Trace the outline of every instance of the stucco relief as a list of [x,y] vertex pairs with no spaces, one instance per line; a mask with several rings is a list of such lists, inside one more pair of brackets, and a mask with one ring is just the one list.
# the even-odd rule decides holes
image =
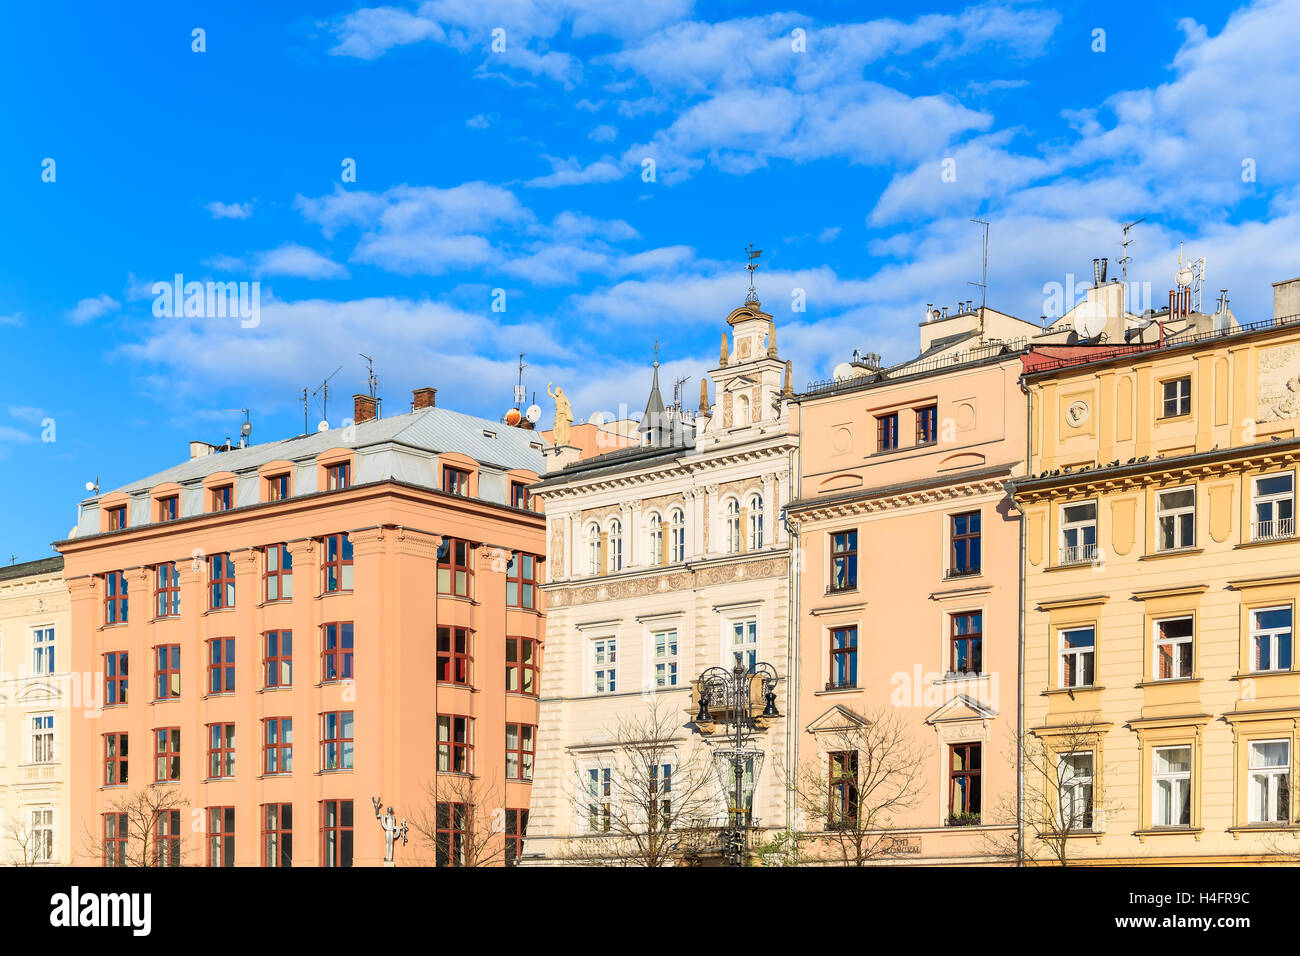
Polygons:
[[780,558],[757,562],[745,562],[694,571],[678,571],[621,581],[549,591],[548,602],[550,607],[558,608],[639,597],[684,590],[694,587],[723,584],[746,579],[780,577],[786,575],[786,562]]
[[553,526],[551,530],[548,560],[549,576],[554,579],[563,577],[565,573],[565,537],[563,527],[557,522]]
[[1300,418],[1300,344],[1278,346],[1259,352],[1258,389],[1259,399],[1256,414],[1257,420],[1261,422],[1286,420]]

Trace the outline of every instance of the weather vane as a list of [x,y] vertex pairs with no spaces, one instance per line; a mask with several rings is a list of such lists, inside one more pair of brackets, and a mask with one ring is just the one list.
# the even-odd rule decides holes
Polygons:
[[750,278],[747,302],[758,302],[754,285],[754,271],[757,267],[756,260],[762,255],[762,250],[755,250],[751,242],[745,249],[749,260],[746,267],[750,274]]

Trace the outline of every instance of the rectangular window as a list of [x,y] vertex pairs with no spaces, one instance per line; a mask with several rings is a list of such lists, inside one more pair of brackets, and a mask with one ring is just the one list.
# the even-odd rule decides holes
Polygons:
[[1097,504],[1094,500],[1075,504],[1062,505],[1060,515],[1060,545],[1059,564],[1066,565],[1091,563],[1097,559]]
[[321,746],[321,767],[322,771],[352,770],[354,761],[354,715],[352,711],[327,712],[322,715]]
[[752,672],[757,662],[758,641],[757,634],[757,620],[753,618],[731,622],[731,645],[727,660],[729,666],[735,659],[735,655],[739,654],[743,664]]
[[293,851],[292,822],[292,803],[276,803],[262,805],[262,831],[263,865],[267,867],[291,867]]
[[268,501],[278,501],[283,500],[289,497],[289,477],[288,473],[275,475],[267,478],[267,489]]
[[858,630],[856,626],[833,628],[830,632],[830,667],[831,679],[826,689],[852,688],[857,686],[857,672]]
[[960,674],[977,674],[982,672],[982,612],[955,613],[950,615],[951,671]]
[[506,637],[506,692],[537,696],[539,689],[539,646],[537,641],[526,638]]
[[209,640],[208,694],[220,694],[233,693],[235,689],[235,638],[217,638]]
[[949,801],[950,825],[979,824],[981,809],[981,770],[982,748],[980,743],[950,745],[950,790]]
[[612,775],[610,767],[590,768],[587,773],[588,808],[587,819],[588,830],[596,832],[609,831],[611,826],[612,798]]
[[155,613],[157,618],[179,617],[181,594],[179,572],[174,562],[161,563],[155,567]]
[[1184,617],[1155,621],[1155,680],[1165,680],[1191,678],[1193,670],[1193,617]]
[[469,486],[470,475],[469,471],[448,466],[443,467],[443,491],[447,493],[462,496],[469,496]]
[[595,694],[614,693],[617,688],[617,640],[612,637],[593,641],[593,689]]
[[1191,377],[1182,377],[1162,383],[1162,418],[1169,418],[1189,415],[1191,411]]
[[1158,826],[1190,826],[1191,792],[1191,748],[1186,746],[1155,748],[1153,752],[1153,825]]
[[124,573],[120,571],[111,571],[104,576],[105,588],[105,611],[104,620],[106,625],[122,624],[128,622],[128,583]]
[[516,866],[522,858],[529,813],[528,809],[506,809],[505,858],[505,866]]
[[506,606],[528,609],[536,609],[536,570],[537,560],[534,555],[514,551],[507,569],[506,592]]
[[[437,630],[437,681],[468,686],[471,682],[472,655],[471,650],[471,632],[468,628],[439,626]],[[507,646],[515,639],[507,638]]]
[[536,726],[527,724],[506,723],[506,779],[531,781],[533,772]]
[[105,706],[110,706],[128,703],[128,651],[116,651],[104,654],[104,680]]
[[128,735],[124,733],[111,733],[103,735],[104,745],[104,778],[103,782],[105,786],[113,786],[124,785],[128,783]]
[[54,725],[55,719],[53,714],[34,715],[31,719],[31,763],[52,763],[55,759],[55,738]]
[[234,777],[235,744],[235,725],[230,723],[207,724],[208,740],[208,779]]
[[1095,643],[1095,628],[1091,626],[1063,629],[1059,630],[1060,650],[1060,688],[1090,687],[1094,685]]
[[127,529],[127,509],[125,505],[108,508],[108,531],[115,531]]
[[215,513],[231,510],[233,503],[233,485],[228,484],[211,489],[211,511]]
[[525,483],[517,481],[512,481],[510,488],[510,498],[512,507],[524,510],[531,510],[531,498],[528,487]]
[[263,773],[267,775],[291,773],[293,760],[293,721],[290,717],[264,718]]
[[891,450],[898,447],[898,413],[892,413],[876,417],[877,431],[877,447],[879,451]]
[[471,573],[469,563],[471,548],[469,542],[460,539],[444,538],[438,552],[437,575],[437,593],[465,597],[469,596]]
[[114,812],[103,814],[103,867],[123,867],[128,865],[129,822],[127,813]]
[[214,610],[235,607],[235,575],[234,566],[228,554],[217,554],[209,557],[209,607]]
[[212,867],[234,867],[235,841],[234,831],[235,821],[235,807],[226,807],[209,807],[207,813],[208,822],[207,839],[207,866]]
[[322,593],[330,593],[353,590],[353,547],[347,533],[340,533],[327,536],[322,541],[323,558],[322,573]]
[[351,486],[351,471],[349,461],[336,464],[326,467],[326,490],[342,490]]
[[292,631],[267,631],[264,635],[264,684],[265,688],[282,687],[291,687],[293,680],[293,644]]
[[276,544],[264,548],[264,599],[268,602],[291,600],[293,592],[293,558],[286,544]]
[[1059,823],[1063,833],[1093,829],[1093,753],[1064,753],[1059,757],[1058,768],[1060,815]]
[[1290,670],[1292,663],[1292,635],[1293,613],[1291,606],[1251,610],[1252,670],[1257,672]]
[[669,688],[678,686],[678,633],[676,628],[653,633],[655,682],[657,688]]
[[158,499],[158,522],[164,522],[176,520],[179,514],[179,497],[174,495]]
[[1290,740],[1251,741],[1249,745],[1249,822],[1253,824],[1290,823],[1289,799],[1290,795]]
[[1195,547],[1195,511],[1196,493],[1195,488],[1182,488],[1157,492],[1157,550],[1172,550]]
[[937,442],[938,436],[937,406],[933,405],[916,409],[916,445],[925,445]]
[[951,553],[950,577],[978,574],[982,567],[981,528],[981,516],[979,511],[950,515]]
[[182,836],[180,809],[161,810],[155,821],[154,832],[154,857],[157,867],[181,866],[181,844]]
[[180,644],[160,645],[155,648],[155,699],[160,700],[179,697],[181,690],[180,655]]
[[32,860],[37,863],[47,863],[52,861],[53,857],[54,831],[54,809],[49,807],[39,807],[31,809]]
[[170,782],[180,780],[181,761],[180,744],[180,728],[159,728],[154,731],[155,749],[155,782]]
[[829,781],[828,830],[852,828],[858,820],[858,751],[844,751],[828,753]]
[[472,773],[472,757],[473,743],[472,738],[473,722],[472,718],[452,715],[437,715],[437,772]]
[[34,675],[51,675],[55,673],[55,629],[50,627],[32,629],[33,671]]
[[1258,477],[1254,481],[1254,505],[1252,535],[1252,540],[1269,540],[1295,536],[1295,513],[1294,472],[1285,472],[1278,474]]
[[831,591],[843,591],[855,589],[857,585],[857,568],[858,536],[856,530],[833,533],[831,537]]
[[649,765],[648,786],[648,829],[652,832],[659,831],[669,828],[672,822],[672,785],[674,764],[668,762],[663,763],[653,763]]
[[327,867],[351,867],[353,863],[353,800],[323,800],[321,804],[321,865]]
[[354,626],[352,622],[336,622],[322,625],[322,662],[321,679],[323,683],[353,679]]
[[469,819],[471,808],[469,804],[457,802],[436,802],[435,862],[438,867],[448,867],[465,866],[467,862],[467,843]]

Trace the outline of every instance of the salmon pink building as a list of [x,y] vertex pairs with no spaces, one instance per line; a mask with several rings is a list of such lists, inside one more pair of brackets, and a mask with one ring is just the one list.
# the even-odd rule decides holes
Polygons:
[[511,862],[519,855],[529,807],[544,629],[538,579],[545,549],[543,517],[531,508],[527,488],[541,471],[543,442],[535,432],[436,408],[432,389],[419,389],[410,413],[378,420],[374,398],[356,396],[356,425],[244,448],[193,443],[188,461],[85,501],[75,535],[59,543],[71,596],[71,669],[92,676],[98,697],[71,717],[71,838],[76,863],[95,865],[327,866],[380,865],[385,859],[385,833],[372,800],[409,823],[409,845],[396,845],[396,864],[472,865]]

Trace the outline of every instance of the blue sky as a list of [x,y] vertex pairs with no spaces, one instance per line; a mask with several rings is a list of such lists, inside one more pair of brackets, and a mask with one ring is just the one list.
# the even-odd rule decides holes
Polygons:
[[[497,418],[510,403],[518,352],[527,352],[529,390],[564,384],[579,416],[644,404],[654,339],[660,339],[665,380],[698,376],[715,362],[722,318],[745,297],[744,244],[764,249],[757,285],[799,386],[823,377],[856,346],[899,360],[914,350],[923,306],[978,296],[980,234],[971,217],[991,220],[989,304],[1033,320],[1045,311],[1045,283],[1088,280],[1093,256],[1119,257],[1120,222],[1140,218],[1129,277],[1150,282],[1158,300],[1171,283],[1179,243],[1207,260],[1207,297],[1226,287],[1242,322],[1271,315],[1270,282],[1300,273],[1298,0],[1233,7],[1209,3],[955,5],[561,0],[442,0],[375,7],[323,3],[72,5],[11,8],[0,42],[6,149],[0,152],[1,251],[0,560],[40,558],[72,526],[87,479],[111,488],[185,458],[188,440],[232,436],[249,406],[257,442],[302,430],[301,390],[336,369],[328,418],[336,425],[366,382],[360,352],[373,356],[388,414],[406,410],[412,386],[436,385],[440,405]],[[152,284],[179,273],[187,279],[260,282],[261,324],[251,329],[232,319],[155,317]],[[494,289],[505,290],[505,311],[492,311]],[[42,181],[43,160],[54,159],[54,182]],[[194,29],[204,30],[205,52],[192,50]],[[357,181],[340,178],[350,157]]]

